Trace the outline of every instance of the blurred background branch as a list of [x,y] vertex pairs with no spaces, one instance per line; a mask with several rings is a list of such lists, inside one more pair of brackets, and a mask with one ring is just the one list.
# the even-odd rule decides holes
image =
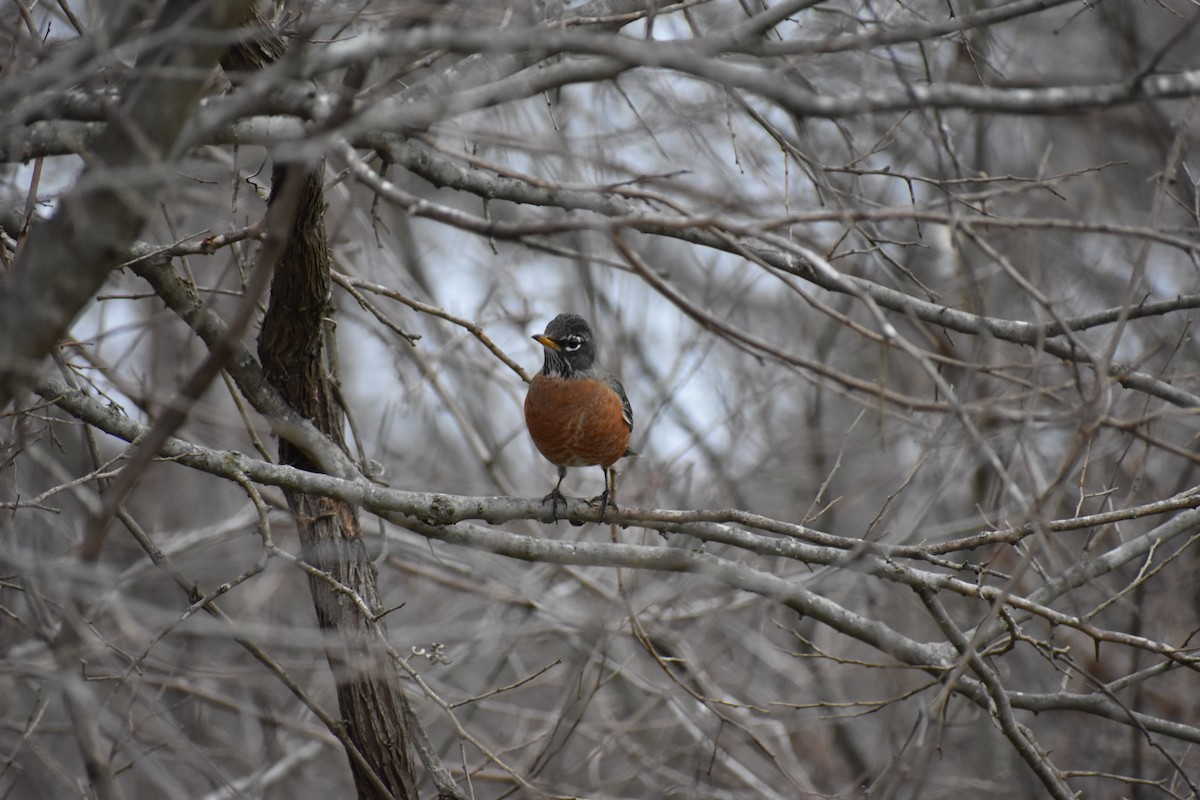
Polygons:
[[[0,9],[0,403],[0,796],[200,796],[852,798],[1195,797],[1200,778],[1196,677],[1199,353],[1191,329],[1200,300],[1197,13],[1192,3],[785,0],[781,2],[470,2],[90,3],[60,0]],[[594,475],[569,475],[565,513],[539,500],[556,472],[531,446],[520,409],[546,320],[566,310],[592,321],[603,367],[623,380],[637,419],[613,527],[600,524]]]

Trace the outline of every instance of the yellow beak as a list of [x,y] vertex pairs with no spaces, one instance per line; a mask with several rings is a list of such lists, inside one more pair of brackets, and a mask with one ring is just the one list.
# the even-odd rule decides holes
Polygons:
[[558,343],[542,334],[532,336],[532,338],[543,346],[551,350],[557,351],[561,351],[562,347]]

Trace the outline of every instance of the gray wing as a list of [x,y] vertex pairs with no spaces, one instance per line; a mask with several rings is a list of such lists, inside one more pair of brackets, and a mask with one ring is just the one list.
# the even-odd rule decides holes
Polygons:
[[609,376],[607,380],[608,385],[614,390],[619,397],[622,403],[622,410],[624,421],[632,432],[633,426],[633,415],[631,405],[621,382],[616,378]]
[[[623,419],[632,432],[633,426],[633,414],[630,402],[620,381],[614,377],[608,376],[607,381],[608,385],[614,390],[621,400],[622,406]],[[637,452],[627,448],[623,457],[628,456],[635,456],[639,455]]]

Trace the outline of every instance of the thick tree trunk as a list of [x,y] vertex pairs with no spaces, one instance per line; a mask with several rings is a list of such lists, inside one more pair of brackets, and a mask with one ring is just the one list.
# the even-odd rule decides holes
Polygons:
[[[331,397],[323,357],[325,316],[330,310],[330,260],[323,221],[324,203],[320,172],[296,166],[276,166],[273,176],[272,205],[295,206],[287,245],[274,273],[269,306],[260,331],[258,350],[265,370],[293,407],[336,441],[342,442],[342,417]],[[320,626],[327,633],[326,654],[336,682],[339,705],[349,736],[367,763],[350,757],[359,798],[417,798],[406,700],[399,686],[397,670],[377,644],[383,622],[365,618],[351,598],[323,576],[310,576],[310,586]],[[287,499],[298,524],[305,560],[338,583],[355,591],[372,611],[380,611],[376,572],[365,552],[356,512],[343,502],[291,491]],[[281,440],[280,461],[307,469],[313,466],[295,447]]]

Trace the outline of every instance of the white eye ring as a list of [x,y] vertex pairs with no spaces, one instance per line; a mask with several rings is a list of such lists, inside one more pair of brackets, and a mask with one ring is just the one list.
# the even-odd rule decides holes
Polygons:
[[568,352],[573,352],[579,349],[582,344],[581,340],[577,337],[570,337],[564,344],[564,350]]

